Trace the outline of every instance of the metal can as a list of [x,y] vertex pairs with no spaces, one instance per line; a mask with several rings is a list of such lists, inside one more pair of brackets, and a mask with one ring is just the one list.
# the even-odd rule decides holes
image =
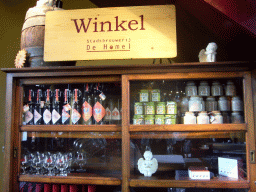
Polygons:
[[166,114],[177,114],[177,103],[173,101],[168,101],[166,107]]
[[143,104],[145,103],[140,102],[136,102],[134,105],[134,114],[137,115],[143,115],[144,114],[144,110],[142,109],[144,109]]
[[165,119],[164,115],[155,115],[155,124],[157,125],[161,125],[165,124]]
[[144,119],[145,125],[154,125],[155,121],[154,115],[145,115],[145,121]]
[[144,89],[142,90],[141,90],[139,94],[140,96],[140,102],[149,102],[149,90]]
[[158,89],[153,89],[151,92],[151,101],[154,102],[160,102],[160,90]]
[[157,102],[156,105],[156,114],[160,115],[164,115],[166,112],[166,103],[164,102]]
[[149,102],[145,103],[145,115],[154,115],[155,113],[155,102]]
[[144,123],[144,115],[134,115],[133,122],[134,125],[143,125]]
[[165,115],[165,124],[167,125],[176,124],[176,115]]

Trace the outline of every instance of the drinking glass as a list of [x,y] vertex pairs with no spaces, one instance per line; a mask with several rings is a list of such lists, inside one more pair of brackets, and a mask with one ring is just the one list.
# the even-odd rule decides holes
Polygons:
[[86,160],[86,153],[82,151],[77,151],[76,158],[76,163],[77,163],[79,167],[80,168],[75,171],[81,172],[85,172],[87,170],[84,168],[84,164],[85,165],[87,161]]
[[55,160],[53,154],[49,153],[47,153],[44,158],[43,163],[43,167],[48,170],[48,174],[46,175],[50,176],[54,176],[55,175],[52,170],[55,168]]
[[61,172],[57,175],[60,176],[67,176],[67,172],[63,172],[68,168],[68,160],[66,155],[61,153],[60,152],[57,156],[56,163],[56,168]]
[[27,170],[30,166],[29,156],[27,154],[25,155],[26,154],[22,155],[21,160],[21,165],[22,173],[20,174],[24,175],[27,174]]
[[38,152],[33,156],[32,163],[32,167],[36,169],[36,175],[41,175],[40,171],[43,167],[42,163],[43,165],[43,163],[42,159],[40,155],[42,155]]

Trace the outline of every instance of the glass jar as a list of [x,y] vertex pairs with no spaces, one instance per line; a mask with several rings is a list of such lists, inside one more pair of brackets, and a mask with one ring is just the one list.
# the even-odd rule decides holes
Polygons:
[[194,113],[192,112],[186,112],[184,118],[184,124],[196,124],[197,122],[196,121],[196,117]]
[[145,120],[144,121],[145,125],[154,125],[155,121],[154,115],[145,115]]
[[230,103],[227,98],[228,97],[222,96],[221,96],[218,101],[218,109],[221,111],[230,111]]
[[142,109],[144,109],[143,105],[145,105],[141,102],[136,102],[134,105],[134,114],[137,115],[143,115],[144,114],[144,110]]
[[165,124],[165,116],[163,115],[155,115],[155,124],[157,125],[161,125]]
[[220,112],[221,111],[212,111],[212,114],[210,120],[211,124],[223,124],[223,117]]
[[195,81],[188,81],[186,85],[185,90],[186,96],[196,96],[197,94],[197,87],[194,82]]
[[198,88],[198,92],[199,96],[210,96],[210,86],[209,86],[207,81],[201,81],[199,87]]
[[144,123],[144,115],[134,115],[133,122],[134,125],[143,125]]
[[206,111],[203,111],[199,113],[197,117],[197,124],[209,124],[210,122],[209,117]]
[[243,103],[239,96],[234,96],[236,97],[232,97],[231,105],[232,107],[232,111],[243,111]]
[[166,112],[166,103],[164,102],[157,102],[156,105],[156,114],[159,115],[164,115]]
[[149,102],[149,90],[143,89],[139,92],[140,98],[140,102]]
[[231,123],[231,118],[228,112],[222,112],[223,119],[223,123],[226,124],[227,124]]
[[177,114],[177,103],[173,101],[168,101],[166,107],[166,114]]
[[180,102],[181,109],[181,113],[185,113],[185,112],[189,111],[189,98],[187,97],[183,97],[181,103]]
[[191,96],[189,102],[189,110],[190,112],[203,111],[205,105],[202,97],[196,96]]
[[160,102],[160,90],[158,89],[153,89],[151,92],[151,97],[150,95],[151,101],[152,102]]
[[217,100],[216,102],[215,97],[209,96],[211,97],[207,97],[206,100],[206,111],[210,112],[211,111],[216,111],[218,106],[217,105]]
[[225,92],[226,96],[235,96],[236,94],[236,88],[234,84],[230,79],[229,82],[228,80],[225,88]]
[[155,102],[148,102],[146,103],[145,104],[145,111],[144,109],[145,115],[154,115],[155,113]]
[[231,123],[240,124],[238,123],[243,123],[243,117],[240,112],[232,112],[231,117]]
[[165,115],[165,124],[168,125],[172,124],[176,124],[176,115]]
[[223,96],[223,88],[221,84],[217,81],[213,81],[211,89],[212,96]]

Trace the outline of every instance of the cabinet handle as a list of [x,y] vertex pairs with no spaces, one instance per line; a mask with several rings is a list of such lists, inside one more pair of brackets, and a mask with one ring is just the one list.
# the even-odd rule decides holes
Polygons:
[[13,156],[15,158],[17,158],[17,147],[14,147]]
[[255,163],[255,150],[251,150],[250,153],[250,163]]

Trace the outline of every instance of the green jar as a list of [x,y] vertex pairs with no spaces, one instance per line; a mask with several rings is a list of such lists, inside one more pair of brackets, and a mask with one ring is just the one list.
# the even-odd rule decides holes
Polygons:
[[140,102],[149,102],[149,90],[143,89],[139,92],[140,98]]
[[144,123],[144,115],[134,115],[133,122],[134,125],[143,125]]
[[177,114],[177,103],[174,101],[168,101],[166,105],[166,114]]
[[154,123],[155,120],[154,115],[145,115],[145,125],[154,125],[155,121]]
[[155,124],[157,125],[161,125],[165,124],[165,116],[163,115],[155,115]]
[[137,115],[143,115],[144,113],[144,106],[143,108],[144,103],[140,102],[136,102],[134,105],[134,114]]
[[164,121],[166,125],[176,124],[176,115],[165,115],[165,120]]
[[157,102],[156,105],[156,114],[158,115],[162,115],[166,114],[166,103],[164,102]]
[[144,112],[145,110],[145,115],[154,115],[155,113],[155,102],[148,102],[146,103],[145,104],[145,109]]
[[151,90],[151,102],[160,102],[160,90],[158,89],[155,89]]

